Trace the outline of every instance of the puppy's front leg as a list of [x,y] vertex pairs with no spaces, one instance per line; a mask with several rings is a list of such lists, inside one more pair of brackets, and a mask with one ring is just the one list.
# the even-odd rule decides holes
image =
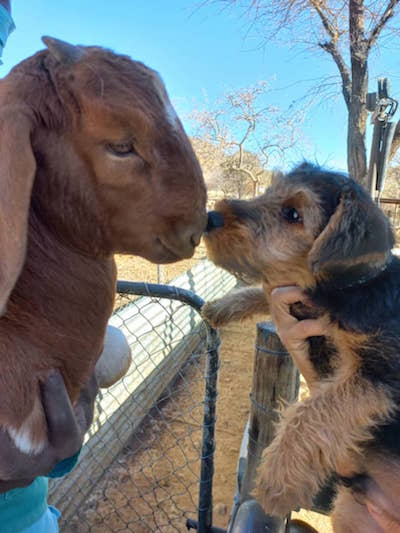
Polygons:
[[302,402],[292,405],[286,410],[278,427],[277,434],[270,446],[265,449],[260,469],[260,477],[258,487],[258,497],[267,514],[283,516],[297,507],[309,508],[313,497],[328,475],[346,465],[356,465],[362,456],[362,445],[371,439],[371,430],[377,424],[389,418],[394,409],[393,403],[383,390],[375,388],[368,382],[356,374],[340,383],[334,382],[321,384],[313,396]]
[[212,301],[206,303],[202,310],[202,316],[214,327],[220,327],[230,322],[247,318],[259,313],[269,314],[269,306],[264,291],[260,288],[244,288],[232,292],[219,299]]

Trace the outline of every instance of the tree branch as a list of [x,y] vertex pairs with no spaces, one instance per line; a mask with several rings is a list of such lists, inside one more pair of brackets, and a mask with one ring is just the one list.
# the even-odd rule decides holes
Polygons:
[[396,6],[400,0],[390,0],[389,3],[378,21],[375,26],[371,31],[367,41],[368,51],[374,45],[386,23],[394,16],[394,10]]
[[320,43],[319,46],[325,51],[330,54],[338,68],[341,77],[342,83],[342,91],[345,101],[347,107],[349,107],[351,100],[351,79],[350,72],[347,66],[336,45],[333,41],[324,43]]
[[240,172],[242,172],[248,176],[249,176],[253,183],[258,183],[258,180],[251,171],[245,168],[241,167],[233,167],[235,171]]
[[337,29],[335,29],[333,24],[329,20],[328,16],[323,11],[321,7],[321,1],[317,0],[309,0],[311,5],[315,10],[319,16],[324,27],[326,31],[332,40],[332,41],[336,43],[338,41],[340,34]]

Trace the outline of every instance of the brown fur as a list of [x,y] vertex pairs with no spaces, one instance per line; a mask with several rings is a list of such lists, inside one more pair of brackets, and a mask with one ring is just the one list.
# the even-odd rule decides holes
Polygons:
[[[311,298],[329,284],[332,292],[336,279],[344,283],[349,272],[352,277],[347,283],[356,282],[364,275],[378,275],[388,259],[392,242],[390,227],[384,216],[358,188],[340,176],[331,175],[331,182],[323,172],[305,165],[289,176],[278,179],[263,196],[249,201],[225,200],[216,205],[215,209],[224,222],[222,227],[210,228],[206,241],[209,257],[216,263],[247,281],[261,283],[261,289],[246,288],[231,294],[205,305],[202,315],[215,326],[221,326],[232,320],[247,317],[253,312],[267,311],[271,290],[279,286],[296,285],[308,292]],[[394,501],[400,501],[400,488],[396,477],[400,472],[400,463],[394,460],[392,471],[384,476],[374,453],[365,453],[376,427],[391,420],[397,410],[388,387],[374,384],[362,371],[362,354],[369,350],[377,357],[386,358],[379,352],[379,330],[375,335],[351,328],[346,328],[326,310],[317,306],[317,315],[325,316],[330,326],[326,343],[334,348],[329,375],[319,375],[312,388],[313,396],[284,410],[274,441],[265,451],[260,469],[258,496],[266,511],[271,514],[284,515],[299,506],[309,507],[322,484],[334,472],[347,476],[362,474],[386,483],[391,475],[391,486],[396,495]],[[354,532],[375,531],[356,526],[347,509],[356,509],[360,524],[370,524],[366,507],[351,501],[352,492],[341,488],[335,513],[335,532]],[[293,207],[299,216],[298,220],[290,218]]]
[[[157,73],[138,62],[97,47],[76,47],[48,39],[49,50],[42,51],[18,65],[0,83],[0,314],[0,425],[18,431],[29,417],[38,395],[38,383],[52,367],[61,371],[73,402],[76,398],[82,385],[88,378],[102,349],[105,328],[113,306],[116,278],[113,253],[121,252],[140,255],[154,262],[168,262],[191,256],[205,225],[206,192],[200,168],[179,120],[172,114],[167,94]],[[37,417],[23,438],[27,449],[30,436],[36,434],[32,451],[37,450],[46,437],[44,417]],[[121,146],[128,154],[115,153]]]

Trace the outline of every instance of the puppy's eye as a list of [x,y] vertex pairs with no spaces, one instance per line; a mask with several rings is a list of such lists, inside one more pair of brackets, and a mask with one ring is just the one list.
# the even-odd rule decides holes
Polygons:
[[132,142],[128,141],[130,142],[126,142],[111,144],[112,143],[107,144],[107,148],[109,152],[113,155],[120,157],[124,157],[132,155],[137,155],[137,153],[134,147]]
[[302,219],[299,213],[295,208],[288,206],[284,207],[283,206],[282,213],[283,215],[286,220],[291,223],[298,223],[302,222]]

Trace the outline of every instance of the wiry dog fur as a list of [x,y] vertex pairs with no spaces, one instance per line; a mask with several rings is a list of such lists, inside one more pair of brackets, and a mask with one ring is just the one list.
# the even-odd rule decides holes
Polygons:
[[[306,291],[312,303],[313,316],[327,316],[329,323],[329,336],[310,338],[310,357],[319,379],[313,386],[313,396],[292,405],[284,412],[274,440],[264,453],[258,488],[259,498],[268,514],[284,515],[298,506],[307,508],[324,481],[335,472],[347,478],[339,490],[333,519],[335,530],[343,532],[373,531],[365,505],[359,501],[360,493],[368,491],[368,483],[375,482],[396,502],[400,502],[400,411],[400,260],[392,256],[393,235],[387,218],[362,189],[352,179],[305,164],[288,175],[279,178],[263,196],[249,201],[225,200],[216,205],[221,227],[210,227],[206,240],[209,256],[214,262],[245,279],[261,283],[261,288],[247,288],[205,305],[203,314],[215,327],[260,312],[267,312],[269,295],[274,287],[296,284]],[[294,304],[291,311],[298,319],[310,317],[310,311],[301,304]]]

